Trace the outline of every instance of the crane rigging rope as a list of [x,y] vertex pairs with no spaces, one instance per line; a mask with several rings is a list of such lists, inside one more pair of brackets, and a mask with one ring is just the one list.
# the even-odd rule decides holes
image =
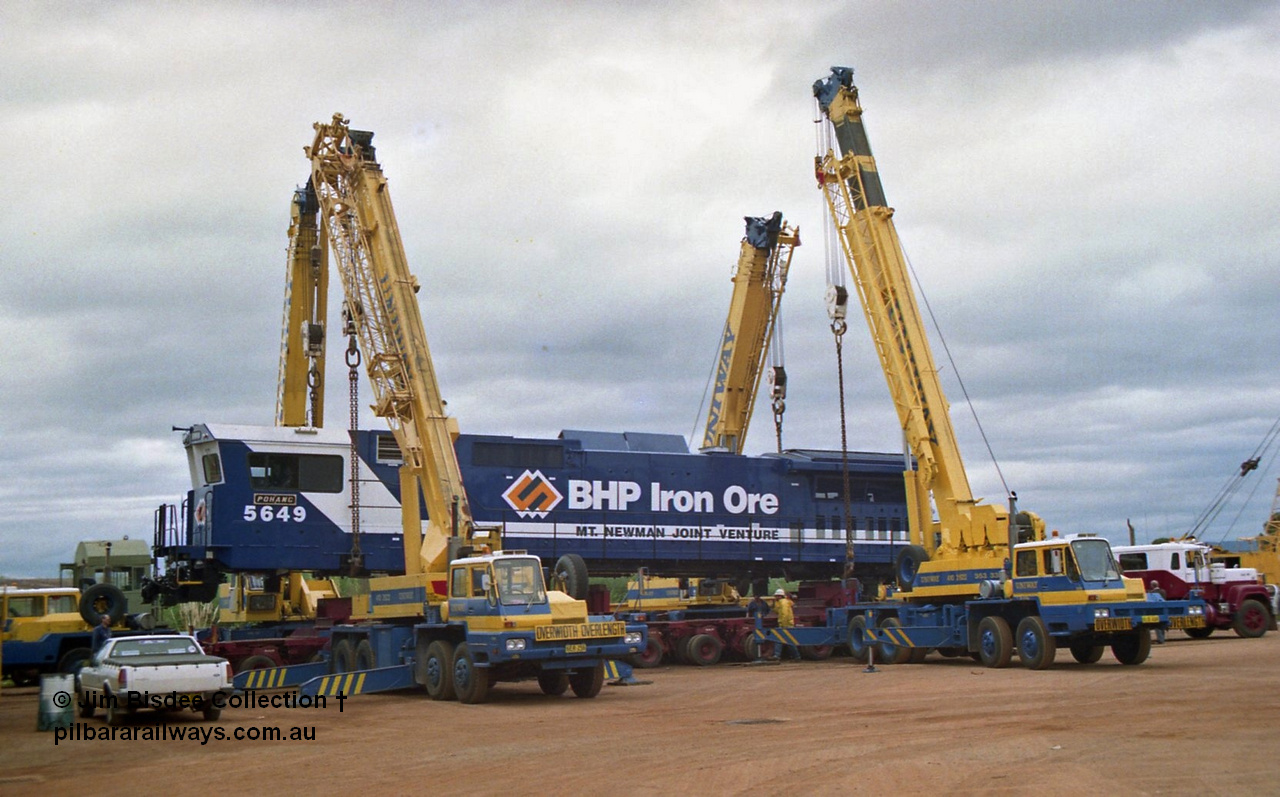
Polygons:
[[[1198,515],[1187,535],[1192,537],[1205,532],[1239,490],[1248,474],[1258,469],[1264,458],[1268,460],[1263,470],[1269,470],[1277,455],[1276,445],[1280,438],[1280,418],[1277,418],[1258,445],[1247,459],[1242,462],[1237,473],[1228,478],[1208,507]],[[1225,539],[1235,525],[1257,489],[1256,482],[1236,516],[1218,540]]]

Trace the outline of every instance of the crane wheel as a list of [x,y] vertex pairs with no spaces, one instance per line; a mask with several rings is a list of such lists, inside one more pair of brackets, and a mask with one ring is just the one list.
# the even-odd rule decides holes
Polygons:
[[1017,650],[1020,658],[1026,668],[1036,670],[1045,669],[1052,665],[1056,652],[1056,642],[1049,633],[1047,627],[1039,616],[1027,616],[1019,622],[1016,633]]
[[558,559],[553,569],[553,574],[555,579],[569,596],[577,600],[586,600],[589,586],[588,579],[588,570],[584,559],[579,554],[565,554]]
[[561,696],[569,689],[570,682],[568,673],[563,670],[544,670],[538,673],[537,680],[540,688],[543,693],[550,696]]
[[1151,648],[1151,635],[1148,628],[1140,628],[1116,639],[1111,646],[1112,652],[1117,661],[1125,665],[1135,666],[1141,664],[1148,658]]
[[464,642],[455,647],[452,672],[455,693],[460,702],[466,704],[479,704],[487,701],[491,683],[489,668],[478,667],[468,643]]
[[1102,645],[1097,645],[1090,642],[1071,642],[1069,648],[1072,656],[1079,664],[1094,664],[1100,660],[1106,648]]
[[1211,636],[1215,629],[1211,626],[1207,626],[1202,628],[1190,628],[1184,629],[1184,631],[1188,637],[1195,639],[1206,639]]
[[113,625],[119,623],[124,617],[128,609],[127,599],[122,590],[114,584],[106,583],[98,583],[86,589],[82,595],[78,608],[82,619],[91,626],[96,626],[100,623],[102,614],[108,615]]
[[572,673],[569,677],[570,686],[576,697],[587,699],[596,697],[601,690],[604,682],[604,668],[602,662],[589,669],[580,669]]
[[988,668],[1003,668],[1008,666],[1011,660],[1013,649],[1013,637],[1008,624],[1003,618],[996,616],[989,616],[982,619],[978,627],[978,654],[981,662]]
[[[900,646],[886,641],[877,646],[876,654],[881,664],[904,664],[911,660],[912,648]],[[901,627],[901,621],[896,617],[887,617],[882,620],[879,625],[881,629],[893,629]]]
[[435,640],[426,645],[425,651],[421,656],[420,681],[425,688],[430,698],[434,700],[451,700],[456,696],[453,679],[453,668],[454,648],[452,644],[444,640]]
[[866,618],[862,615],[856,615],[850,619],[847,629],[847,647],[850,656],[858,663],[866,663],[869,657],[870,647],[865,636],[866,628]]
[[895,576],[897,587],[901,590],[912,590],[920,565],[929,560],[928,554],[923,547],[915,545],[908,545],[899,550],[895,558]]
[[355,658],[353,645],[349,639],[342,639],[332,645],[331,670],[333,674],[351,672],[354,668]]
[[364,639],[359,642],[355,649],[354,658],[354,669],[358,671],[375,669],[377,666],[376,657],[369,639]]

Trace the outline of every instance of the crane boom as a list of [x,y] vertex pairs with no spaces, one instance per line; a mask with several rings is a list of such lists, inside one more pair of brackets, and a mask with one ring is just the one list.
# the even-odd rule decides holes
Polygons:
[[701,448],[742,453],[754,404],[776,325],[781,301],[794,248],[800,245],[799,229],[786,225],[780,211],[767,218],[746,217],[746,230],[733,280],[734,288],[717,361],[714,391],[711,400]]
[[[417,301],[418,281],[410,272],[385,179],[371,143],[372,132],[349,130],[347,120],[337,113],[329,124],[316,123],[313,145],[306,151],[312,163],[312,180],[345,294],[345,310],[355,326],[362,355],[372,387],[375,414],[386,419],[400,447],[404,463],[401,474],[406,576],[447,571],[451,540],[471,540],[474,526],[453,444],[453,430],[446,416]],[[428,521],[424,536],[416,506],[419,489],[424,498]]]
[[[1013,542],[1043,538],[1043,524],[1031,513],[1015,513],[1014,528],[1009,527],[1010,512],[1003,507],[982,504],[973,497],[954,432],[948,406],[912,287],[905,259],[862,120],[862,111],[850,68],[834,67],[831,76],[814,83],[814,93],[833,130],[836,146],[816,158],[815,170],[865,315],[904,434],[918,467],[905,473],[912,542],[923,548],[920,584],[933,585],[916,593],[937,596],[977,594],[979,585],[962,574],[989,572],[1006,558]],[[944,580],[930,574],[949,573]]]
[[320,231],[317,198],[309,180],[305,187],[296,191],[292,204],[289,230],[288,267],[284,305],[276,409],[276,425],[290,427],[322,427],[324,416],[324,385],[325,361],[324,350],[328,284],[327,243]]

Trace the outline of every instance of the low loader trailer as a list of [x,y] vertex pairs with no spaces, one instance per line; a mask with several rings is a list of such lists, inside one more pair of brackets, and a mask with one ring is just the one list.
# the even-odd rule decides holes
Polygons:
[[[757,622],[731,583],[723,579],[681,579],[643,577],[629,582],[626,600],[613,608],[616,618],[647,625],[648,636],[644,650],[628,659],[637,668],[654,668],[667,661],[698,666],[712,666],[727,657],[750,661],[759,658],[761,653],[756,632],[758,626],[774,626],[777,620],[769,616]],[[857,587],[850,588],[835,582],[801,582],[794,605],[794,620],[798,626],[820,626],[826,624],[828,609],[852,604]],[[828,658],[834,649],[830,644],[801,646],[800,653],[805,659],[820,660]]]
[[1192,630],[1205,627],[1206,605],[1200,598],[1177,601],[1144,600],[1142,583],[1120,575],[1106,539],[1081,535],[1015,545],[1012,577],[998,569],[981,582],[978,598],[962,601],[883,600],[829,609],[824,627],[756,630],[758,643],[771,642],[793,645],[844,645],[856,661],[885,664],[918,663],[934,651],[945,657],[968,655],[990,668],[1008,667],[1015,652],[1026,668],[1043,670],[1053,664],[1058,647],[1066,647],[1079,664],[1096,664],[1109,646],[1116,660],[1125,665],[1141,665],[1150,654],[1152,629]]

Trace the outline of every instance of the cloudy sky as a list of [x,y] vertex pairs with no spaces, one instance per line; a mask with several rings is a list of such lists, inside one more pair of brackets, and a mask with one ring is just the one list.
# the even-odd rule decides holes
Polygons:
[[[943,373],[975,493],[1003,503],[1005,492],[955,378],[958,369],[1008,485],[1053,527],[1122,537],[1129,517],[1142,538],[1188,530],[1280,417],[1280,146],[1280,8],[1270,3],[877,2],[735,3],[8,3],[0,7],[0,138],[8,151],[0,242],[0,574],[51,576],[80,539],[149,535],[155,506],[180,500],[188,480],[177,424],[273,422],[289,201],[305,177],[313,123],[343,112],[354,127],[373,130],[413,270],[443,391],[465,432],[554,437],[563,428],[693,433],[724,320],[744,217],[780,211],[802,230],[783,312],[789,391],[786,446],[837,448],[840,433],[834,346],[825,313],[824,209],[811,172],[816,140],[810,86],[834,64],[854,66],[873,146],[903,243],[955,360]],[[844,347],[850,448],[897,452],[902,440],[862,319],[854,316]],[[1280,472],[1271,447],[1208,536],[1232,539],[1260,529]],[[774,447],[767,407],[751,427],[749,453]],[[328,426],[343,425],[343,395],[330,398]]]

